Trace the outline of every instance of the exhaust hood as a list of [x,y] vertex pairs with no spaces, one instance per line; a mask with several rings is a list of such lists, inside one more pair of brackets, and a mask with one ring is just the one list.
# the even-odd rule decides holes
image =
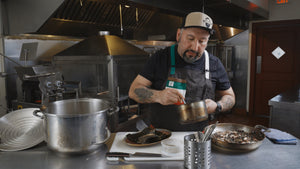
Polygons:
[[[36,33],[41,34],[50,34],[55,35],[87,37],[97,35],[100,30],[108,30],[114,35],[127,39],[146,40],[139,36],[146,32],[149,35],[155,35],[166,34],[167,40],[175,40],[175,36],[176,31],[174,26],[180,26],[183,18],[187,13],[194,11],[203,11],[213,18],[215,24],[214,28],[219,29],[219,33],[215,39],[223,40],[225,39],[222,32],[228,32],[226,27],[232,27],[238,32],[248,29],[248,25],[249,21],[267,19],[269,11],[247,0],[160,0],[74,0],[65,0],[55,12],[51,16],[39,29]],[[175,24],[168,24],[170,23],[177,23]],[[147,32],[146,30],[152,30]]]
[[148,55],[146,52],[139,48],[133,45],[117,36],[113,35],[99,35],[95,36],[92,36],[74,45],[55,55],[54,58],[61,58],[58,56],[65,56],[64,59],[69,55],[71,60],[76,60],[76,58],[80,59],[84,58],[86,60],[92,60],[94,61],[96,57],[97,57],[99,61],[106,61],[110,59],[106,57],[108,56],[127,56]]

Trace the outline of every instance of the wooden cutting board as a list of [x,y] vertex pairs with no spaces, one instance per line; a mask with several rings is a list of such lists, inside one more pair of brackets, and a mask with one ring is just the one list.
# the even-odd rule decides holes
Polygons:
[[[140,152],[155,153],[159,153],[166,154],[162,152],[162,148],[161,143],[156,144],[151,146],[140,147],[132,146],[127,145],[124,139],[127,134],[129,134],[129,132],[117,132],[115,136],[114,140],[109,152],[120,152],[131,153]],[[167,161],[171,161],[178,160],[176,161],[184,160],[184,136],[190,134],[192,134],[192,132],[172,132],[172,136],[168,139],[175,139],[178,144],[178,152],[176,153],[166,155],[168,156],[158,157],[124,157],[124,160],[129,161],[158,161],[162,160]],[[107,157],[107,160],[112,161],[116,161],[120,159],[117,157]]]

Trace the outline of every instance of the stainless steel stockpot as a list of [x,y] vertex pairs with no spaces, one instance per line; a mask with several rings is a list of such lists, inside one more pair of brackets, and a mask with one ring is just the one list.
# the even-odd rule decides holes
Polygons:
[[80,99],[74,99],[57,101],[50,103],[48,107],[41,111],[40,110],[34,111],[34,115],[44,119],[44,124],[46,135],[46,140],[48,148],[57,152],[69,154],[79,154],[92,152],[102,145],[109,137],[110,133],[106,126],[107,124],[107,113],[111,113],[110,110],[110,104],[106,101],[101,99],[85,98]]

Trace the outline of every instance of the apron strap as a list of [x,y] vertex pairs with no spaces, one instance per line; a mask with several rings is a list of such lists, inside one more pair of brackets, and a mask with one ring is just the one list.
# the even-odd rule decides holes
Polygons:
[[[170,74],[173,75],[175,74],[175,44],[171,46],[171,70]],[[206,50],[204,51],[205,57],[205,78],[208,79],[209,79],[209,56],[207,51]]]
[[204,53],[205,55],[205,78],[208,79],[209,79],[209,58],[208,53],[205,49]]
[[171,70],[170,74],[173,75],[175,74],[175,44],[171,46]]

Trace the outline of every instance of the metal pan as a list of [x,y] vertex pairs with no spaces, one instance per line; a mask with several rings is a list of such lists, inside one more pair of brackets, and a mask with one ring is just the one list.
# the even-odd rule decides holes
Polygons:
[[188,104],[183,104],[178,107],[178,111],[180,115],[180,123],[185,124],[194,123],[206,120],[208,119],[208,115],[206,105],[204,101],[197,101],[199,102],[195,102]]
[[[212,147],[218,150],[229,152],[246,152],[255,150],[260,147],[265,137],[265,134],[260,130],[263,129],[266,131],[268,130],[266,127],[259,125],[252,127],[245,125],[233,123],[219,123],[216,127],[212,134]],[[243,131],[248,133],[252,133],[253,135],[257,140],[257,141],[249,143],[229,143],[225,141],[220,141],[220,140],[216,138],[214,134],[218,132],[224,132],[226,131]],[[208,126],[206,127],[211,127],[209,126]]]

